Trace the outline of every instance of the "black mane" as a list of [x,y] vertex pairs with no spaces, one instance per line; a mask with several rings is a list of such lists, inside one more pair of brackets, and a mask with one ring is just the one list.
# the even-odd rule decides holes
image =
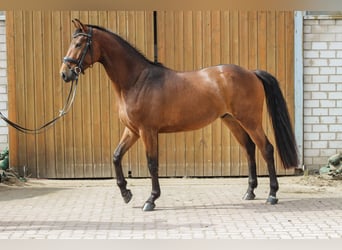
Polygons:
[[[112,35],[116,40],[120,42],[120,44],[124,47],[129,51],[136,54],[136,55],[144,60],[150,64],[157,66],[164,67],[162,63],[157,62],[153,62],[147,58],[146,57],[145,55],[132,45],[127,41],[115,33],[105,28],[96,25],[92,25],[88,24],[86,26],[94,28],[108,33]],[[80,32],[82,32],[78,30],[74,33]]]

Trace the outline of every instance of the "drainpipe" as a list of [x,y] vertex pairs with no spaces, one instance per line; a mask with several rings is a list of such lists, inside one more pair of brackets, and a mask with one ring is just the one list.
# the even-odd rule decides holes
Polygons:
[[303,119],[303,109],[304,111],[303,102],[303,96],[304,92],[303,85],[303,18],[305,11],[295,11],[294,18],[295,25],[294,44],[295,48],[294,51],[295,55],[294,76],[295,77],[294,81],[295,85],[294,88],[295,94],[294,92],[295,104],[295,135],[298,147],[300,160],[300,166],[304,171],[303,158],[303,124],[304,126]]

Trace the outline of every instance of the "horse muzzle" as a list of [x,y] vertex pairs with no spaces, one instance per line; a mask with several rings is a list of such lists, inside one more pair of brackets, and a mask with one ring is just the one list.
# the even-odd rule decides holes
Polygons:
[[63,68],[60,73],[61,77],[63,80],[63,81],[67,83],[71,81],[77,80],[80,73],[81,73],[81,69],[79,67],[71,68],[67,67],[63,67]]

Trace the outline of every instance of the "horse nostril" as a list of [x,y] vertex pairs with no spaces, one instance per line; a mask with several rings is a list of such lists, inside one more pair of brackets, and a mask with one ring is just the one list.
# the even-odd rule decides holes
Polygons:
[[66,83],[68,79],[66,74],[63,72],[61,74],[62,79],[63,79]]

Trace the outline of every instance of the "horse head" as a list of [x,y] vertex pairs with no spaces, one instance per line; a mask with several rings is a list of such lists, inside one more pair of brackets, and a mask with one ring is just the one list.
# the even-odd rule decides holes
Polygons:
[[94,57],[93,32],[93,27],[85,25],[78,19],[73,19],[72,21],[76,29],[72,37],[73,37],[66,55],[63,59],[63,63],[61,67],[60,72],[62,79],[66,82],[72,81],[77,79],[80,73],[84,73],[84,70],[91,66],[95,62]]

